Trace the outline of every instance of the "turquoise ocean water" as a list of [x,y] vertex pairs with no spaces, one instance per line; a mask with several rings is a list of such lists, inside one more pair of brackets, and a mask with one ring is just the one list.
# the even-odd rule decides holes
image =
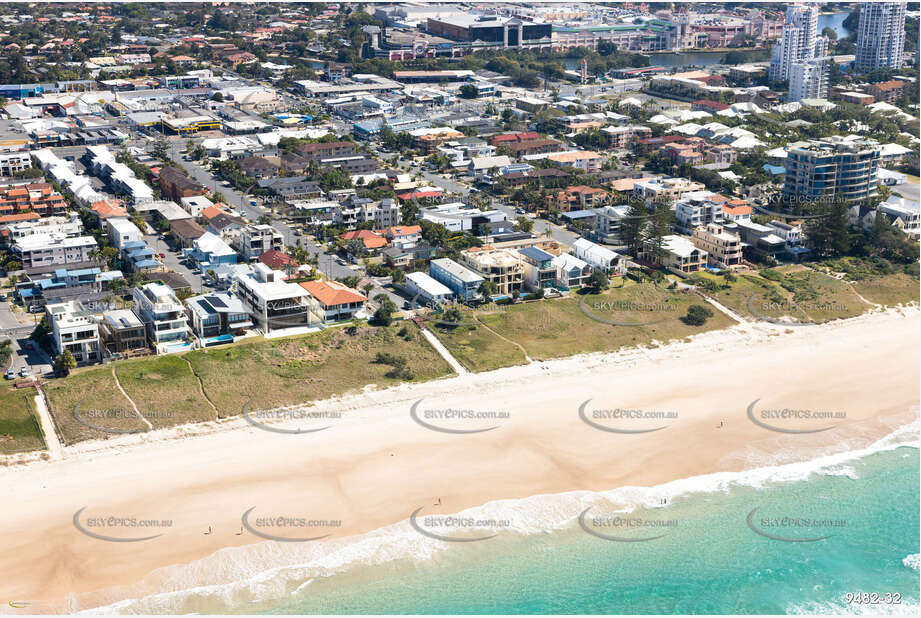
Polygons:
[[[224,550],[190,565],[172,567],[159,574],[159,593],[117,601],[95,611],[133,613],[391,614],[544,613],[696,614],[865,613],[917,614],[919,606],[919,465],[917,421],[863,450],[825,456],[811,461],[682,479],[653,488],[629,487],[603,492],[574,492],[492,502],[462,514],[500,522],[465,534],[497,536],[477,542],[447,543],[423,536],[404,521],[362,536],[317,543],[263,543]],[[898,594],[901,604],[847,605],[847,593]],[[667,525],[653,527],[596,527],[595,523],[611,523],[616,516]],[[660,537],[650,541],[626,542],[603,539],[584,531],[576,516],[588,508],[584,521],[590,530],[621,539]],[[463,536],[466,532],[437,529],[440,534]]]
[[[757,614],[868,611],[875,613],[917,611],[919,583],[919,457],[917,448],[905,447],[866,456],[825,474],[815,474],[802,481],[772,484],[761,488],[735,487],[726,492],[696,494],[675,500],[669,507],[636,511],[654,521],[677,522],[659,540],[629,543],[609,541],[584,533],[580,527],[524,537],[490,539],[446,551],[435,560],[415,565],[409,562],[364,568],[329,578],[317,578],[286,601],[264,611],[271,613],[749,613]],[[747,524],[747,515],[757,507],[755,526],[789,538],[815,538],[815,526],[787,527],[780,531],[759,526],[762,516],[818,519],[830,537],[817,542],[785,542],[758,535]],[[901,593],[901,606],[846,607],[847,592]],[[649,532],[624,534],[649,538]]]

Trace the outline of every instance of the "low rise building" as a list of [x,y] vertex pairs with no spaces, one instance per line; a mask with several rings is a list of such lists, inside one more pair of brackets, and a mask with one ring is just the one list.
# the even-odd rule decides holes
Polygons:
[[448,258],[439,258],[431,261],[429,265],[429,275],[449,288],[458,300],[467,303],[481,299],[479,288],[485,279],[473,271]]
[[261,262],[257,262],[250,271],[236,275],[232,290],[240,298],[256,325],[267,333],[277,330],[309,326],[321,320],[314,302],[305,289],[296,284],[287,282],[283,272],[273,270]]
[[255,261],[264,253],[271,250],[281,251],[283,247],[283,236],[273,227],[266,224],[250,224],[241,230],[237,240],[240,253],[244,261],[251,262]]
[[25,270],[51,270],[60,265],[74,265],[87,264],[92,261],[92,254],[98,247],[96,240],[91,236],[68,237],[61,234],[44,234],[35,234],[18,239],[12,246],[13,252],[20,260]]
[[454,298],[454,294],[450,288],[423,272],[414,272],[406,274],[406,287],[407,293],[418,299],[417,304],[423,304],[438,305],[449,302]]
[[557,287],[557,269],[553,262],[555,256],[537,247],[526,247],[517,251],[522,258],[521,262],[523,269],[523,282],[526,288],[532,292],[542,289]]
[[149,353],[148,340],[145,325],[137,315],[130,309],[117,309],[103,312],[103,319],[99,324],[99,328],[102,344],[107,354],[111,356],[131,356],[144,353]]
[[553,257],[552,263],[557,273],[556,277],[559,284],[568,288],[581,287],[587,284],[592,272],[592,267],[586,261],[566,253]]
[[316,281],[301,282],[300,286],[306,290],[316,301],[323,316],[324,321],[329,322],[342,321],[352,319],[356,314],[364,309],[368,298],[355,290],[337,281],[330,281],[314,280]]
[[243,335],[247,328],[251,328],[253,324],[249,314],[241,301],[234,295],[227,292],[214,292],[207,294],[190,297],[186,301],[191,319],[191,329],[200,340],[203,348],[219,344],[232,342],[235,336]]
[[662,237],[661,252],[655,245],[655,241],[651,239],[645,240],[643,252],[644,257],[650,261],[678,274],[688,274],[702,269],[708,262],[708,256],[707,252],[695,246],[687,237],[675,235],[670,235]]
[[594,243],[584,238],[579,238],[574,241],[572,248],[573,255],[587,263],[594,269],[598,269],[609,275],[622,275],[626,273],[626,258],[612,250]]

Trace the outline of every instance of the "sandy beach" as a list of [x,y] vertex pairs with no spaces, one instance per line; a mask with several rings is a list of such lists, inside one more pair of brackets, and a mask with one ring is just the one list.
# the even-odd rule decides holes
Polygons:
[[[5,498],[0,520],[3,612],[38,613],[89,608],[173,588],[176,581],[152,574],[157,568],[192,563],[225,548],[261,543],[269,554],[275,545],[242,528],[242,515],[252,508],[251,526],[259,515],[338,521],[340,525],[260,528],[268,534],[339,539],[405,520],[420,506],[428,513],[453,513],[490,501],[577,490],[599,491],[629,485],[650,486],[685,477],[809,459],[822,454],[860,448],[916,418],[919,401],[919,312],[914,308],[879,312],[821,326],[789,328],[749,323],[669,345],[553,361],[356,395],[317,405],[315,410],[343,413],[320,421],[298,419],[269,427],[329,429],[296,434],[269,431],[238,420],[193,431],[177,430],[75,445],[58,460],[3,468],[0,477]],[[114,517],[169,520],[170,526],[92,528],[88,519]],[[78,519],[84,528],[114,537],[162,536],[141,542],[107,542],[79,532],[73,514],[86,507]],[[831,412],[824,420],[759,415],[767,409]],[[187,585],[219,584],[224,573],[190,573]],[[832,429],[813,433],[775,431],[751,421],[746,411],[752,405],[761,422],[782,430]],[[10,609],[7,599],[30,603],[23,609]],[[479,418],[444,418],[460,411]],[[628,417],[616,410],[640,410]],[[423,424],[456,431],[440,432]]]

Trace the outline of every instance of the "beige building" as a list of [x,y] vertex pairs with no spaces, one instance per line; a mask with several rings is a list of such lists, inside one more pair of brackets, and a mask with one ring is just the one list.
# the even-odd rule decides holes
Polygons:
[[701,183],[682,178],[655,178],[648,180],[636,182],[634,186],[634,197],[644,199],[647,203],[656,202],[662,203],[678,201],[684,193],[704,190],[705,186]]
[[508,295],[515,291],[521,291],[524,274],[524,268],[519,257],[513,251],[486,246],[471,248],[461,254],[461,262],[481,275],[486,280],[496,285],[496,293]]
[[742,249],[740,236],[727,230],[722,225],[711,223],[710,224],[696,228],[691,238],[692,244],[699,249],[707,252],[709,265],[726,268],[742,264]]

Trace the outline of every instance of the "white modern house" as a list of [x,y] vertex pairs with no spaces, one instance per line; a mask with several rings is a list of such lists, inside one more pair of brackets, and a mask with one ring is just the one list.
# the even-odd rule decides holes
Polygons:
[[253,265],[252,270],[236,275],[232,290],[241,300],[256,324],[265,332],[290,328],[306,327],[320,322],[323,318],[314,300],[307,291],[299,285],[285,281],[285,273],[273,270],[260,261]]
[[593,269],[587,262],[579,258],[569,254],[564,253],[554,257],[551,263],[557,270],[557,281],[569,287],[580,287],[586,285],[591,275]]
[[109,237],[115,247],[119,249],[124,249],[125,244],[129,242],[143,241],[141,230],[135,224],[125,217],[112,217],[105,220],[108,229]]
[[576,257],[584,261],[594,268],[602,270],[607,274],[622,275],[626,273],[626,258],[623,256],[611,250],[596,244],[583,238],[579,238],[573,243],[572,250],[572,254]]
[[135,312],[144,324],[152,347],[159,353],[183,351],[188,349],[187,341],[191,333],[183,304],[178,299],[170,287],[161,283],[152,282],[136,287],[131,291],[135,306]]
[[45,307],[47,320],[50,327],[55,354],[61,354],[66,350],[70,351],[78,365],[93,364],[102,360],[98,326],[92,317],[91,312],[85,311],[83,305],[78,301],[68,301],[59,303],[50,304]]

